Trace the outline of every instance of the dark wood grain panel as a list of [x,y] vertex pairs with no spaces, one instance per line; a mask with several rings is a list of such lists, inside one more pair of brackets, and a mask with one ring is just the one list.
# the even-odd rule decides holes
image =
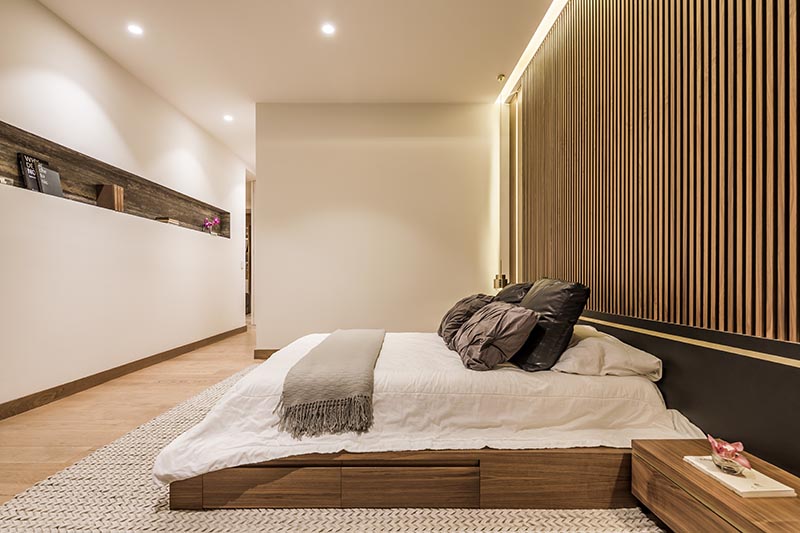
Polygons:
[[606,451],[571,449],[567,450],[547,450],[519,452],[508,451],[501,454],[488,454],[481,459],[481,507],[486,508],[622,508],[636,505],[630,491],[630,450],[612,450]]
[[170,505],[170,509],[176,510],[180,509],[187,510],[203,510],[203,475],[188,479],[174,482],[170,486],[170,492],[169,497]]
[[533,280],[545,276],[582,281],[593,288],[588,310],[800,343],[800,285],[798,231],[797,0],[689,2],[685,0],[598,3],[587,0],[572,0],[561,13],[522,76],[516,104],[521,107],[519,226],[519,280]]
[[237,468],[220,470],[203,475],[203,507],[207,509],[224,508],[304,508],[318,508],[341,507],[341,469],[337,467],[281,467],[255,468]]
[[[742,498],[732,491],[721,487],[718,483],[683,460],[685,455],[709,455],[709,446],[705,440],[634,440],[633,445],[634,461],[638,460],[651,470],[659,473],[688,495],[740,531],[800,531],[800,498]],[[800,492],[800,479],[746,452],[753,468]],[[634,483],[634,491],[640,499],[648,496],[645,486]],[[686,506],[681,505],[676,511],[690,507],[687,502]],[[635,471],[634,480],[642,472]]]
[[728,532],[734,533],[740,531],[712,512],[704,505],[650,466],[634,453],[632,460],[632,491],[636,498],[644,504],[675,532],[712,531],[721,533]]
[[389,508],[398,507],[433,508],[476,508],[480,506],[480,476],[478,467],[358,467],[348,466],[342,468],[341,490],[343,507]]
[[[115,185],[124,189],[124,213],[150,219],[166,217],[176,220],[184,227],[200,231],[205,218],[220,217],[219,235],[230,238],[230,214],[223,210],[68,148],[0,121],[0,177],[12,178],[16,186],[23,187],[17,164],[17,153],[22,152],[45,161],[60,174],[65,199],[98,206],[98,186]],[[113,200],[99,203],[108,206],[114,206]]]
[[[420,451],[308,454],[223,470],[203,475],[203,508],[234,507],[306,507],[308,502],[301,498],[276,496],[277,487],[284,486],[291,495],[302,494],[306,489],[327,504],[333,505],[331,471],[341,472],[341,507],[445,507],[498,508],[616,508],[633,506],[636,502],[630,492],[630,449],[591,448],[528,450],[424,450]],[[178,482],[172,484],[181,495],[175,502],[183,502],[187,508],[197,508],[199,496],[194,488],[195,500],[187,501],[191,487]],[[323,497],[318,494],[318,477],[326,487]],[[260,469],[275,472],[259,473]]]

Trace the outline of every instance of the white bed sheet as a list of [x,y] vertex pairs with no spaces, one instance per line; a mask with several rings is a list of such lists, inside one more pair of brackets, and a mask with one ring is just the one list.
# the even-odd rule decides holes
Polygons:
[[328,334],[305,335],[275,354],[233,386],[201,422],[167,445],[156,459],[153,472],[156,480],[164,484],[225,468],[308,453],[361,452],[437,449],[532,449],[606,446],[629,447],[631,439],[702,438],[704,434],[677,411],[667,409],[655,384],[641,376],[582,376],[547,371],[531,373],[510,365],[486,372],[469,371],[435,333],[387,333],[375,369],[374,398],[374,427],[365,434],[327,435],[297,440],[278,430],[275,410],[287,371],[302,357]]

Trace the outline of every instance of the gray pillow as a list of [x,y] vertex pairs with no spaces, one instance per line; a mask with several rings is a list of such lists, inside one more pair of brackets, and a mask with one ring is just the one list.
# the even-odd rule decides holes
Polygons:
[[490,370],[498,365],[507,361],[517,353],[528,338],[538,319],[538,314],[530,309],[503,302],[494,302],[478,310],[458,331],[454,339],[455,348],[467,368],[474,370]]
[[539,320],[526,343],[511,361],[527,371],[549,370],[557,361],[566,348],[572,336],[573,328],[582,313],[590,294],[589,288],[583,284],[544,278],[536,282],[519,305],[532,310],[539,314]]
[[515,304],[519,304],[523,299],[534,283],[526,282],[528,283],[517,283],[509,285],[503,289],[493,298],[493,302],[503,302]]
[[484,294],[475,294],[459,300],[444,316],[439,326],[438,333],[443,339],[450,349],[455,349],[452,342],[454,337],[461,327],[465,323],[473,316],[473,314],[492,301],[492,297]]

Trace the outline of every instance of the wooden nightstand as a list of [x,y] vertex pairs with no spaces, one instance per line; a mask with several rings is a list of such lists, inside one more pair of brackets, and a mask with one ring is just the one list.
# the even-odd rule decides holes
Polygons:
[[[683,460],[684,456],[710,455],[710,447],[706,440],[633,440],[632,445],[632,493],[668,526],[677,532],[800,532],[800,497],[786,498],[743,498]],[[800,494],[800,479],[745,452],[753,468],[793,488]]]

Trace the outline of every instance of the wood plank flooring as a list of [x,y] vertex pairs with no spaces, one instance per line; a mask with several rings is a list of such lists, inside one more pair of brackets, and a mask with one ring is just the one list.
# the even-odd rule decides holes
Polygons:
[[152,366],[30,411],[0,421],[0,504],[23,490],[70,465],[172,407],[255,362],[253,358],[255,330],[250,326],[247,332]]

